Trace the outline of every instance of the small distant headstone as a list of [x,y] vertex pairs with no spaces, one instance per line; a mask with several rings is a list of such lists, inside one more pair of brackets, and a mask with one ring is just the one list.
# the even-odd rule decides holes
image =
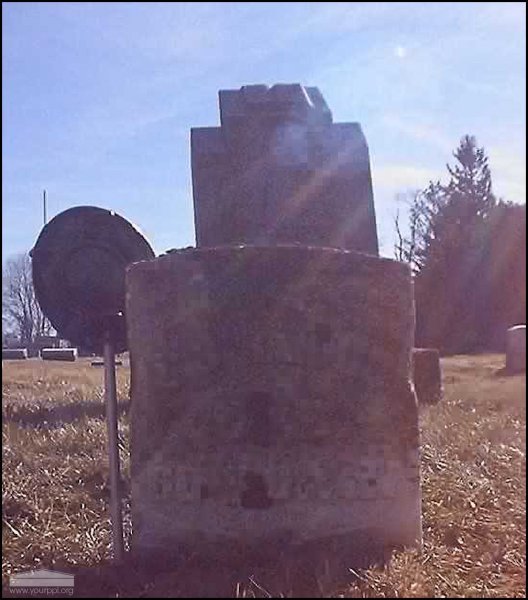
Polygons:
[[2,360],[13,360],[28,359],[28,353],[26,348],[20,349],[9,349],[5,348],[7,349],[2,349]]
[[77,348],[45,348],[41,350],[41,356],[42,360],[67,361],[74,362],[77,358]]
[[442,386],[439,351],[436,349],[420,348],[413,348],[412,353],[412,373],[416,396],[419,404],[436,404],[442,399]]
[[522,324],[511,327],[507,331],[506,371],[510,373],[518,373],[526,371],[526,324]]
[[[101,358],[100,360],[95,360],[91,361],[91,366],[103,367],[104,366],[104,362]],[[122,361],[120,360],[115,360],[115,363],[113,363],[117,366],[122,366]]]

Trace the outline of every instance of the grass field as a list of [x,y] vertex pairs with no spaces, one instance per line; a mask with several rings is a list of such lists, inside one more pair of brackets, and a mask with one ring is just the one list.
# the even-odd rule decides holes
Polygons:
[[[526,597],[526,502],[525,375],[505,376],[500,373],[505,358],[499,355],[455,356],[442,360],[445,395],[440,405],[421,408],[423,518],[424,548],[421,553],[407,551],[395,553],[389,566],[352,573],[345,584],[315,578],[314,597]],[[10,574],[32,568],[82,567],[91,576],[78,579],[89,583],[76,586],[76,595],[98,595],[102,597],[187,597],[200,593],[214,597],[224,597],[220,574],[198,569],[165,574],[154,581],[140,583],[114,573],[110,578],[100,567],[110,556],[109,496],[105,444],[106,435],[101,371],[84,358],[75,363],[47,363],[36,360],[3,362],[3,556],[2,573],[4,590]],[[258,597],[273,596],[295,597],[297,581],[279,590],[271,572],[241,578],[222,578],[222,582],[231,597]],[[128,430],[126,410],[129,375],[127,367],[118,367],[118,392],[123,412],[120,429],[124,482],[128,494]],[[130,533],[128,499],[125,503],[126,533]]]

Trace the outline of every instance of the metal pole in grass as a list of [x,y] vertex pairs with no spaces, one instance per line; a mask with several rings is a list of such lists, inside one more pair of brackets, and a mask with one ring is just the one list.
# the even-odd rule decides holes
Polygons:
[[106,331],[104,346],[104,373],[106,410],[108,437],[109,469],[110,475],[110,489],[111,497],[110,502],[112,533],[113,555],[114,561],[121,562],[124,555],[123,532],[121,504],[119,447],[118,442],[118,428],[115,359],[115,348],[110,331]]

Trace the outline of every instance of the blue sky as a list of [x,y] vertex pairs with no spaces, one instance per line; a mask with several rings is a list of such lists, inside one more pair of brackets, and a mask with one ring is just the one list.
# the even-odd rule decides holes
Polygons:
[[369,144],[381,254],[392,257],[397,193],[426,186],[430,179],[446,178],[446,165],[463,134],[473,134],[489,155],[495,193],[507,200],[526,202],[526,3],[244,3],[2,3],[2,8],[2,126],[3,257],[32,248],[42,226],[42,189],[47,189],[49,218],[72,206],[90,204],[112,209],[140,226],[158,254],[170,248],[194,245],[189,133],[194,126],[214,126],[219,123],[217,91],[254,83],[298,82],[319,87],[333,112],[334,122],[360,122]]

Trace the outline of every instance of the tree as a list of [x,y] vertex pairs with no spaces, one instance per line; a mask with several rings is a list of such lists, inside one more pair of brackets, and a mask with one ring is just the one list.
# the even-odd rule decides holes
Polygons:
[[439,189],[440,184],[431,182],[426,190],[414,190],[397,196],[397,201],[404,203],[407,207],[408,213],[408,235],[404,235],[400,226],[398,209],[395,219],[395,225],[397,236],[397,242],[395,246],[395,256],[397,260],[408,263],[411,267],[413,274],[417,274],[422,269],[427,251],[432,239],[434,216],[438,211],[440,194]]
[[[397,257],[410,263],[414,274],[417,323],[416,330],[416,345],[437,347],[445,353],[471,351],[489,345],[493,337],[492,330],[498,331],[516,315],[526,315],[525,296],[523,309],[520,295],[513,297],[501,288],[511,289],[510,276],[515,279],[515,290],[523,283],[522,264],[519,269],[520,254],[526,246],[526,237],[515,223],[514,211],[519,218],[518,207],[497,200],[492,190],[492,179],[487,157],[483,148],[479,148],[474,137],[465,135],[454,153],[455,166],[446,165],[450,178],[446,186],[438,182],[430,182],[427,188],[411,196],[409,211],[409,234],[404,237],[398,225]],[[507,297],[509,314],[502,312],[501,303]]]
[[28,254],[23,253],[8,259],[3,269],[2,286],[2,325],[3,333],[10,333],[16,335],[22,345],[27,345],[34,341],[36,337],[50,334],[52,329],[51,324],[42,312],[35,296],[32,279],[31,262]]
[[462,139],[454,155],[458,162],[454,166],[446,165],[451,178],[448,184],[444,186],[439,182],[430,182],[427,188],[420,194],[413,208],[418,214],[417,248],[418,256],[421,260],[417,266],[419,271],[433,260],[443,260],[449,254],[461,251],[473,242],[472,235],[479,235],[479,228],[490,215],[497,202],[492,190],[491,175],[484,149],[478,148],[474,137],[466,135]]
[[430,185],[424,193],[427,209],[425,234],[420,251],[423,266],[418,273],[416,282],[417,312],[417,335],[431,345],[438,347],[445,352],[469,352],[482,345],[486,336],[482,326],[482,320],[490,302],[487,275],[487,248],[486,241],[489,218],[497,202],[492,190],[491,174],[484,149],[478,147],[474,137],[465,135],[454,153],[456,161],[455,166],[446,165],[451,179],[445,186],[438,182]]
[[406,193],[401,193],[396,196],[396,201],[405,204],[408,210],[409,220],[408,228],[409,232],[407,236],[404,235],[400,223],[400,213],[398,208],[394,221],[397,238],[394,248],[394,255],[396,260],[407,263],[414,267],[415,256],[419,214],[415,209],[419,199],[420,190],[413,190]]

